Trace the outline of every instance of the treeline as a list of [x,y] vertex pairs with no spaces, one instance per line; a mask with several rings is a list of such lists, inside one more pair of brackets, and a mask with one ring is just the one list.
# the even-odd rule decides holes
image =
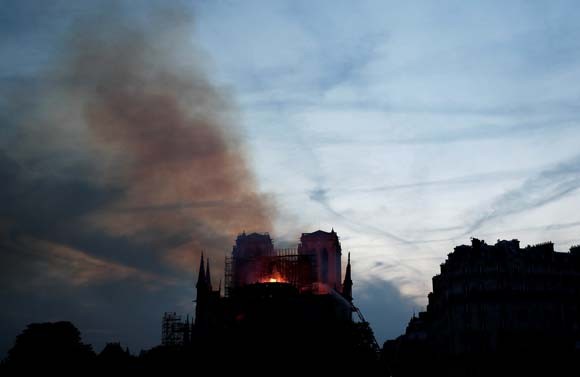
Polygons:
[[163,373],[175,371],[193,373],[201,373],[209,368],[214,373],[234,371],[256,375],[302,374],[306,371],[320,371],[325,374],[355,370],[361,375],[386,375],[380,356],[379,350],[373,342],[372,331],[367,323],[350,323],[311,326],[287,324],[280,326],[241,327],[226,329],[220,333],[194,334],[189,344],[174,346],[158,346],[135,355],[118,343],[108,343],[100,353],[96,353],[90,345],[83,343],[80,331],[70,322],[31,324],[18,336],[0,367],[0,375],[9,372],[20,373],[30,371],[38,371],[62,374],[97,374],[126,372],[131,373]]
[[370,328],[367,323],[318,324],[314,325],[296,324],[245,326],[225,329],[219,332],[193,334],[191,341],[184,345],[158,346],[135,355],[118,343],[109,343],[97,354],[91,346],[82,342],[80,331],[70,322],[29,324],[17,338],[0,366],[0,375],[21,375],[27,372],[40,372],[44,374],[75,375],[134,374],[138,373],[163,375],[176,372],[192,374],[201,374],[208,370],[217,375],[234,372],[243,375],[261,376],[294,375],[343,375],[349,373],[359,376],[389,376],[398,377],[439,375],[450,376],[578,376],[580,369],[580,355],[578,351],[564,352],[554,345],[536,347],[530,342],[495,353],[476,352],[460,355],[448,355],[422,341],[399,340],[386,342],[381,351],[376,345]]

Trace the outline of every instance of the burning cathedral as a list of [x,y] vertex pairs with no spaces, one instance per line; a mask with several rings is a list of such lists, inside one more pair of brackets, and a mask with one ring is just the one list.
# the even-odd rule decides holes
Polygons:
[[174,351],[184,367],[189,365],[192,359],[209,360],[219,359],[228,361],[213,365],[216,370],[227,371],[229,367],[247,368],[255,375],[257,365],[280,365],[287,371],[303,372],[304,368],[323,367],[328,372],[337,373],[346,367],[355,367],[361,371],[373,367],[380,348],[367,321],[353,304],[350,254],[348,258],[344,275],[342,269],[342,250],[338,235],[333,229],[329,232],[319,230],[312,233],[302,233],[297,247],[288,249],[275,249],[269,233],[242,233],[237,236],[231,254],[225,259],[224,282],[215,289],[211,274],[209,260],[201,256],[196,284],[195,317],[191,324],[188,318],[184,323],[176,313],[165,313],[162,330],[162,352]]
[[346,267],[344,279],[342,281],[342,252],[339,238],[334,230],[330,232],[319,230],[312,233],[302,233],[298,248],[286,249],[275,249],[270,235],[255,233],[238,235],[230,257],[226,257],[224,295],[221,295],[221,286],[214,291],[208,260],[201,256],[199,271],[196,287],[197,292],[194,331],[201,332],[233,326],[244,323],[267,323],[278,322],[309,323],[351,321],[353,311],[358,312],[352,303],[352,287],[350,255]]
[[319,230],[312,233],[302,233],[297,248],[275,249],[270,235],[266,233],[242,233],[237,236],[230,256],[226,257],[224,285],[215,289],[211,275],[209,260],[201,256],[196,285],[195,318],[190,325],[189,319],[184,322],[174,313],[165,313],[163,321],[162,346],[186,346],[212,358],[215,354],[226,355],[232,360],[236,358],[241,363],[266,355],[268,360],[280,360],[291,354],[305,365],[321,362],[321,354],[331,355],[335,358],[344,355],[352,362],[363,354],[371,360],[376,357],[379,347],[368,323],[353,303],[350,255],[348,257],[344,277],[342,271],[342,250],[338,235],[333,229],[329,232]]

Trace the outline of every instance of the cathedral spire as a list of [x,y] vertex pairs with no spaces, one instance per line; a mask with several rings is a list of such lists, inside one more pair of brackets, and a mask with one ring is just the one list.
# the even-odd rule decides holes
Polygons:
[[198,277],[198,279],[196,284],[196,288],[201,289],[201,288],[205,288],[207,285],[206,273],[204,265],[204,260],[203,251],[201,255]]
[[342,293],[345,298],[350,302],[352,302],[352,286],[353,284],[351,276],[351,275],[351,274],[350,251],[348,254],[348,261],[346,269],[345,276],[343,284],[343,289]]
[[209,294],[210,292],[206,273],[207,271],[204,262],[203,251],[202,253],[200,261],[198,278],[196,286],[197,293],[196,297],[195,318],[195,325],[198,326],[207,322],[207,314]]
[[206,277],[207,286],[209,291],[212,291],[212,286],[210,270],[210,265],[209,258],[207,258],[206,270],[205,279]]

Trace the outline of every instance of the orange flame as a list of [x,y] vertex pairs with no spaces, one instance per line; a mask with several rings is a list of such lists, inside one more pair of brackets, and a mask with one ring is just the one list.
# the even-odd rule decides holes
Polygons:
[[265,277],[260,281],[263,283],[284,283],[288,281],[278,272],[278,271],[274,270],[271,275]]

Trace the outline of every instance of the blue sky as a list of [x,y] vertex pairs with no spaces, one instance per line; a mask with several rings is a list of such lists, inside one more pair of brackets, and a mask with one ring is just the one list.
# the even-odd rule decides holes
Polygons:
[[[90,88],[75,86],[77,93],[55,82],[62,78],[59,61],[68,53],[63,40],[76,40],[79,19],[105,20],[92,26],[95,36],[104,33],[110,17],[129,21],[125,24],[152,25],[163,44],[143,53],[157,62],[154,52],[165,54],[159,62],[177,68],[180,78],[202,76],[230,105],[211,116],[226,118],[261,198],[277,207],[270,230],[280,245],[294,244],[301,232],[335,227],[345,250],[352,252],[356,301],[370,320],[380,341],[400,334],[413,311],[424,307],[432,278],[453,247],[475,237],[490,241],[519,238],[524,245],[552,240],[560,252],[580,242],[580,148],[580,86],[580,8],[575,2],[543,1],[474,2],[454,1],[357,2],[335,1],[180,1],[177,8],[194,15],[186,26],[172,30],[168,39],[152,14],[162,2],[66,2],[6,1],[0,13],[0,78],[3,88],[0,100],[0,175],[17,183],[0,193],[7,205],[0,215],[3,266],[18,272],[2,279],[2,298],[13,305],[2,320],[1,333],[10,338],[28,321],[77,317],[80,328],[97,346],[114,337],[136,348],[153,345],[158,339],[157,322],[164,310],[190,311],[192,247],[230,243],[229,233],[197,241],[185,235],[189,228],[170,229],[162,224],[143,222],[143,210],[178,210],[185,220],[199,219],[182,209],[198,205],[178,195],[179,202],[164,202],[159,198],[175,194],[153,195],[123,181],[119,145],[95,143],[80,114],[80,103]],[[126,296],[134,297],[132,314],[103,320],[89,314],[92,308],[121,308]],[[48,318],[33,314],[48,303],[37,291],[48,284],[60,308],[50,307]],[[212,217],[203,230],[219,225],[233,232],[241,225]],[[74,223],[74,238],[68,228],[47,226],[55,216]],[[130,333],[132,319],[151,329],[137,337]],[[53,261],[74,260],[74,271],[66,271]],[[79,199],[81,206],[69,206],[64,192]],[[125,202],[131,192],[145,202]],[[36,87],[48,87],[39,100]],[[134,211],[128,221],[116,215]],[[205,198],[204,207],[216,204],[212,199]],[[27,257],[38,261],[23,267]],[[144,284],[154,288],[144,291],[136,287]],[[48,265],[51,273],[38,273]],[[81,295],[91,300],[79,303]]]
[[292,234],[295,217],[314,226],[338,229],[344,247],[352,251],[358,271],[365,272],[365,279],[384,279],[394,282],[400,290],[424,304],[432,276],[455,244],[468,243],[472,235],[493,242],[499,238],[519,238],[524,244],[552,240],[561,251],[578,242],[580,187],[579,110],[580,88],[571,84],[580,79],[578,7],[574,2],[384,2],[205,2],[196,7],[198,37],[221,85],[233,88],[262,190],[275,194],[284,209],[276,233]]

